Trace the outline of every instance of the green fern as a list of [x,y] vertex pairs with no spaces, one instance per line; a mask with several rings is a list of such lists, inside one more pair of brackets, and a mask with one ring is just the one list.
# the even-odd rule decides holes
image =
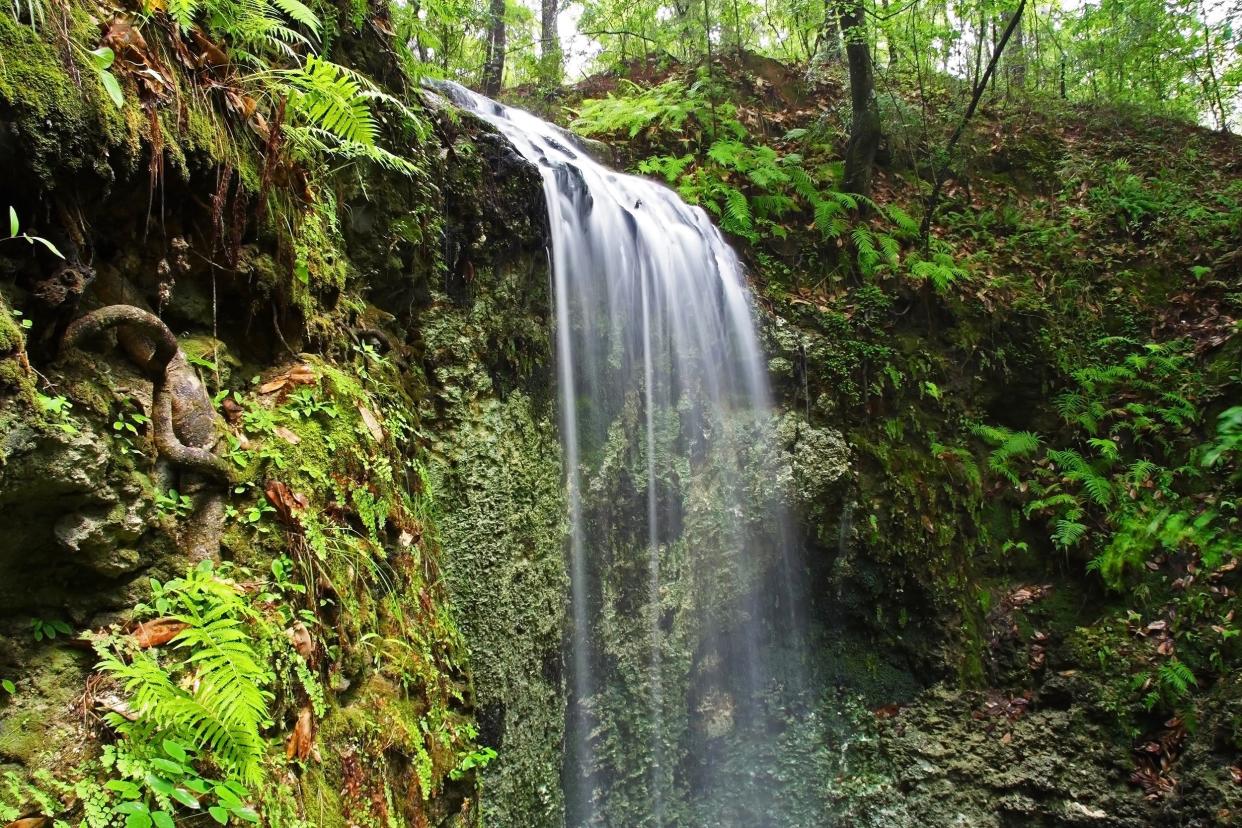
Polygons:
[[1031,457],[1041,448],[1041,441],[1038,435],[1029,431],[1015,432],[1005,428],[985,425],[976,425],[971,431],[994,447],[988,458],[988,468],[1017,487],[1022,482],[1012,464],[1014,460]]
[[1187,665],[1175,657],[1174,657],[1159,666],[1158,673],[1160,684],[1174,702],[1180,701],[1189,695],[1193,687],[1197,686],[1198,682],[1193,673]]
[[298,0],[271,0],[271,4],[277,8],[289,19],[303,26],[317,37],[320,35],[322,24],[318,16],[307,6]]
[[869,228],[859,224],[853,228],[850,234],[857,252],[858,262],[861,270],[866,274],[873,272],[875,267],[879,262],[881,258],[876,246],[875,236]]
[[287,95],[289,118],[284,130],[296,155],[306,160],[325,157],[347,162],[368,160],[383,168],[407,175],[413,175],[419,170],[412,162],[378,146],[379,124],[372,110],[372,103],[384,104],[395,109],[420,131],[426,130],[421,120],[397,99],[379,90],[360,73],[310,55],[301,67],[269,73],[267,77],[275,80],[280,91]]
[[721,215],[723,228],[730,232],[745,234],[753,231],[753,221],[748,200],[743,193],[735,188],[726,186],[723,190],[724,194],[724,203]]
[[374,147],[378,136],[378,126],[367,102],[362,96],[363,87],[355,76],[334,63],[310,56],[300,68],[281,72],[280,77],[290,90],[289,107],[297,117],[343,141]]
[[1068,548],[1077,544],[1086,534],[1087,528],[1084,524],[1067,518],[1062,518],[1055,522],[1052,540],[1059,548]]
[[128,695],[137,722],[113,714],[108,720],[124,736],[136,727],[153,728],[180,739],[206,753],[232,777],[252,785],[261,778],[261,763],[266,747],[260,731],[270,725],[266,711],[273,696],[265,689],[271,680],[270,671],[264,667],[244,623],[252,614],[235,587],[215,576],[209,566],[194,569],[185,577],[156,587],[154,611],[171,612],[171,616],[189,626],[171,641],[171,650],[184,658],[162,665],[154,650],[136,650],[125,656],[119,651],[100,645],[98,669],[118,680]]
[[887,216],[899,229],[908,234],[915,234],[920,230],[919,223],[903,210],[899,207],[895,205],[888,205],[884,211]]
[[827,238],[837,238],[844,234],[847,228],[843,215],[844,207],[838,202],[834,200],[822,200],[814,204],[814,225]]

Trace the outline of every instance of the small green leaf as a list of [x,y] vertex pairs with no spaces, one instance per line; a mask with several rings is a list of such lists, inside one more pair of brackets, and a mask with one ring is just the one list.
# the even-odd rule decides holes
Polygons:
[[209,813],[214,820],[221,825],[226,825],[229,818],[229,813],[227,809],[219,806],[211,806],[208,810]]
[[41,244],[57,257],[63,260],[65,257],[56,247],[52,242],[44,238],[35,236],[30,239],[31,243],[37,242]]
[[184,766],[178,763],[162,757],[152,757],[151,764],[155,767],[168,773],[180,776],[185,774],[186,770]]
[[149,814],[144,812],[135,812],[130,814],[126,819],[125,828],[151,828],[152,824],[152,820]]
[[170,793],[171,797],[187,807],[194,809],[201,809],[201,802],[196,798],[183,788],[176,788]]
[[123,780],[111,780],[104,784],[106,788],[118,792],[123,797],[127,799],[137,799],[140,794],[138,787],[131,782]]
[[156,828],[174,828],[174,822],[172,817],[167,811],[156,811],[151,814],[153,820]]
[[240,783],[234,780],[229,780],[224,783],[224,786],[235,793],[239,797],[243,799],[249,797],[249,792],[247,788]]
[[247,822],[258,824],[260,820],[257,812],[251,808],[245,807],[241,808],[233,809],[233,815]]
[[99,75],[105,89],[118,109],[124,108],[124,94],[116,76],[109,71],[105,70],[100,70]]
[[0,682],[0,686],[2,686],[4,690],[10,694],[16,694],[16,686],[11,680],[5,679]]
[[172,794],[174,789],[173,783],[152,773],[148,773],[145,778],[147,785],[155,792],[163,796],[168,796]]
[[89,52],[97,69],[101,71],[109,69],[114,62],[115,58],[115,53],[110,47],[103,46]]
[[9,208],[10,230],[10,237],[15,238],[18,234],[20,227],[18,217],[14,207],[10,206]]
[[188,755],[185,746],[170,737],[163,740],[162,746],[166,754],[176,760],[182,762],[186,761]]

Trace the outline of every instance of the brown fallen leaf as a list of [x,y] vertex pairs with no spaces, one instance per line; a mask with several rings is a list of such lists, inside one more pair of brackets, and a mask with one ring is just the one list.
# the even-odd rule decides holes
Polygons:
[[259,393],[263,395],[274,393],[281,390],[301,384],[313,384],[318,381],[318,377],[310,366],[305,364],[296,364],[259,387]]
[[231,425],[237,425],[241,420],[245,410],[230,396],[223,399],[220,406],[223,414],[227,422]]
[[264,493],[266,498],[276,511],[277,519],[283,524],[290,527],[296,527],[300,525],[295,513],[307,507],[309,502],[305,496],[294,492],[283,482],[276,480],[269,480],[265,486]]
[[283,426],[277,426],[274,432],[276,435],[292,445],[296,445],[301,442],[301,438],[295,433],[289,429]]
[[365,407],[360,404],[357,409],[361,418],[366,426],[370,434],[376,442],[382,442],[384,435],[383,428],[375,414]]
[[48,828],[52,824],[49,818],[41,816],[35,816],[18,819],[7,824],[4,828]]
[[297,653],[309,664],[313,664],[313,658],[315,651],[314,641],[309,631],[301,621],[296,621],[294,625],[285,631]]
[[131,634],[137,646],[141,649],[156,647],[166,644],[187,628],[188,624],[172,618],[161,618],[140,623]]
[[289,761],[295,758],[304,761],[310,757],[313,745],[314,735],[314,721],[312,709],[308,706],[301,708],[295,727],[286,744],[286,756]]

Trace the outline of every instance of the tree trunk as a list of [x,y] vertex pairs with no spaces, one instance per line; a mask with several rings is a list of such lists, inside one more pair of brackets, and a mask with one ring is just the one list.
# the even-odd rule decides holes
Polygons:
[[838,16],[837,5],[838,0],[825,0],[824,7],[824,19],[810,66],[810,75],[815,76],[827,65],[839,61],[842,54],[842,36],[840,20]]
[[482,82],[483,93],[491,98],[499,94],[502,84],[506,49],[505,0],[490,0],[487,50]]
[[874,163],[881,136],[881,123],[875,95],[875,86],[871,54],[866,35],[864,10],[860,0],[841,0],[838,11],[844,36],[849,69],[852,116],[850,135],[845,155],[844,191],[866,196],[870,195]]
[[1011,38],[1015,29],[1020,25],[1023,12],[1026,6],[1026,0],[1020,0],[1017,9],[1010,18],[1007,26],[996,45],[982,77],[975,86],[970,102],[955,130],[949,139],[944,154],[944,160],[934,174],[934,182],[932,191],[927,201],[920,230],[920,234],[924,242],[925,249],[930,246],[930,231],[943,189],[944,184],[951,174],[950,166],[956,147],[979,104],[983,94],[994,77],[1002,54]]
[[[1008,92],[1025,88],[1027,66],[1027,59],[1024,36],[1024,27],[1020,22],[1013,30],[1006,56],[1006,69]],[[1010,24],[1014,11],[1003,16],[1006,28]]]
[[557,25],[559,10],[559,0],[541,0],[540,78],[544,87],[550,89],[560,85],[562,77],[562,54]]

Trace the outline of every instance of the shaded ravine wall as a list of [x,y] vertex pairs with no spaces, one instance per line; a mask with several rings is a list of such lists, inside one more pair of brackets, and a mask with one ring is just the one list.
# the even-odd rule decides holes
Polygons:
[[453,604],[470,649],[480,740],[500,754],[484,773],[483,811],[488,825],[560,825],[564,817],[560,776],[565,713],[562,649],[564,603],[568,584],[563,545],[566,530],[559,442],[555,430],[555,404],[546,381],[534,381],[527,388],[506,390],[489,374],[485,361],[490,327],[525,313],[533,325],[547,306],[545,262],[529,258],[496,265],[488,282],[467,305],[441,308],[422,331],[446,407],[431,445],[440,530]]

